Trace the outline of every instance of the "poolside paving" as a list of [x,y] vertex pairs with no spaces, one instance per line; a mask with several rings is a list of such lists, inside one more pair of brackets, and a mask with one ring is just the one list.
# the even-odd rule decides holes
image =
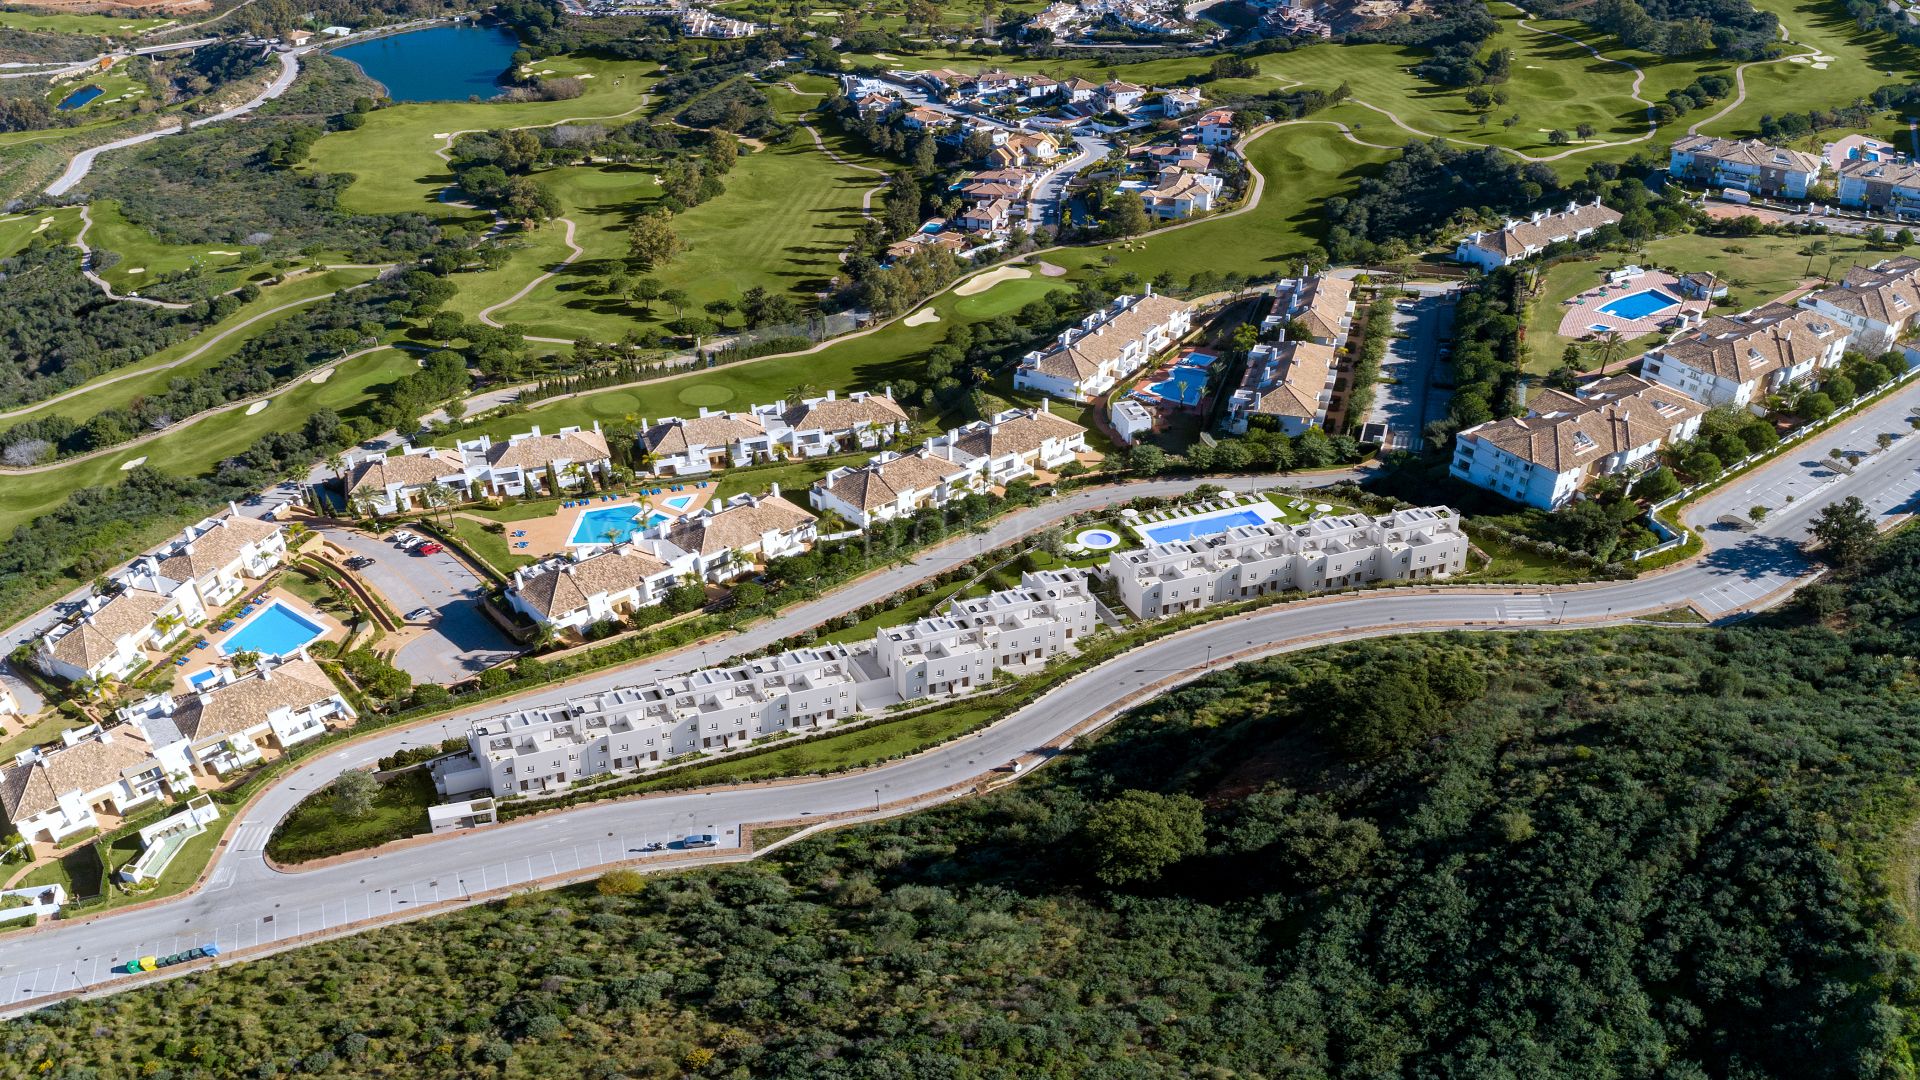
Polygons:
[[[1560,336],[1570,339],[1582,339],[1601,332],[1614,331],[1625,337],[1636,337],[1656,332],[1683,312],[1704,312],[1708,304],[1702,300],[1685,299],[1678,288],[1678,277],[1661,270],[1650,270],[1622,283],[1606,283],[1577,295],[1566,302],[1566,311],[1559,329]],[[1608,313],[1602,308],[1626,297],[1657,288],[1680,302],[1644,316],[1631,318]]]
[[[644,500],[652,512],[671,518],[689,515],[705,506],[717,489],[712,479],[703,489],[697,481],[681,481],[682,490],[674,492],[669,484],[659,484],[660,495],[629,496],[603,500],[599,495],[570,501],[577,505],[557,507],[553,513],[544,517],[509,523],[506,539],[514,554],[541,559],[557,554],[574,552],[573,533],[580,518],[590,511],[634,506]],[[683,506],[668,505],[667,499],[690,498]],[[643,522],[651,513],[640,515]]]

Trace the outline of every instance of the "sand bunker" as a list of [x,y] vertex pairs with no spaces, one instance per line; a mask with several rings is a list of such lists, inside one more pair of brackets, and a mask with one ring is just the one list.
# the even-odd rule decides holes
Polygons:
[[128,269],[125,273],[129,275],[133,275],[144,274],[146,271],[144,267]]
[[332,368],[328,368],[313,375],[308,381],[315,385],[325,383],[333,374],[336,369]]
[[937,311],[931,307],[926,307],[906,317],[903,321],[905,326],[914,327],[934,323],[941,321]]
[[1005,281],[1024,279],[1032,277],[1032,271],[1024,267],[1000,267],[970,279],[958,286],[954,291],[956,296],[969,296],[981,293]]
[[574,77],[583,80],[596,78],[596,75],[592,73],[584,73]]
[[1067,273],[1066,268],[1042,261],[1036,264],[1036,268],[1042,276],[1051,278],[1064,277]]
[[147,457],[143,456],[129,460],[120,466],[120,471],[128,471],[143,464],[147,461]]
[[214,256],[238,256],[244,253],[238,251],[210,250],[206,254]]
[[262,411],[271,404],[271,399],[256,402],[249,406],[245,412],[245,415],[254,415]]

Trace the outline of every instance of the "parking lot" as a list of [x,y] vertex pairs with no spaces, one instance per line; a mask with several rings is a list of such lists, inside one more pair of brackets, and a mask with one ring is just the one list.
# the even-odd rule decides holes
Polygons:
[[1392,449],[1418,449],[1428,422],[1446,415],[1450,392],[1434,385],[1441,366],[1439,351],[1451,332],[1454,300],[1451,294],[1423,296],[1394,305],[1391,323],[1397,335],[1388,341],[1386,354],[1382,359],[1374,400],[1365,420],[1371,424],[1384,424],[1388,432],[1386,446]]
[[519,652],[514,643],[480,608],[485,582],[447,550],[429,556],[403,550],[391,542],[346,529],[330,528],[323,531],[327,540],[371,562],[356,571],[361,580],[384,596],[395,613],[403,615],[424,607],[436,613],[430,628],[417,639],[400,648],[394,664],[417,680],[447,684],[457,682]]

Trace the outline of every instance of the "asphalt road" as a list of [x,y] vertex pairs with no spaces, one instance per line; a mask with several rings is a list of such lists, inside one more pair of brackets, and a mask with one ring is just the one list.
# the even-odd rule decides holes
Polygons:
[[[952,798],[1010,759],[1028,758],[1084,723],[1105,719],[1149,686],[1202,676],[1213,664],[1366,636],[1435,629],[1512,630],[1604,625],[1690,602],[1711,616],[1729,615],[1775,599],[1811,570],[1799,549],[1809,521],[1823,504],[1860,495],[1885,522],[1909,510],[1920,487],[1920,437],[1907,434],[1848,474],[1822,468],[1811,454],[1787,454],[1704,501],[1691,518],[1706,523],[1764,496],[1781,503],[1755,531],[1707,527],[1708,555],[1683,567],[1629,581],[1571,588],[1388,590],[1280,606],[1243,618],[1213,623],[1144,647],[1074,679],[989,729],[926,753],[859,773],[780,785],[666,795],[585,807],[478,832],[458,833],[386,857],[372,856],[309,872],[283,873],[269,868],[260,854],[273,823],[299,799],[341,771],[402,746],[438,740],[462,730],[466,716],[394,733],[314,759],[272,788],[235,827],[206,887],[176,901],[0,938],[0,1010],[25,1008],[50,995],[114,983],[113,963],[213,941],[230,953],[368,921],[404,917],[424,906],[634,860],[640,847],[697,831],[715,833],[736,856],[742,823],[919,807]],[[1001,520],[991,536],[971,537],[909,566],[896,567],[716,646],[607,673],[577,689],[641,681],[656,673],[706,664],[861,605],[997,542],[1056,520],[1072,500],[1115,499],[1110,491],[1079,493]],[[1876,443],[1879,431],[1906,431],[1904,417],[1920,405],[1919,382],[1815,444]],[[1136,485],[1140,495],[1177,484]]]

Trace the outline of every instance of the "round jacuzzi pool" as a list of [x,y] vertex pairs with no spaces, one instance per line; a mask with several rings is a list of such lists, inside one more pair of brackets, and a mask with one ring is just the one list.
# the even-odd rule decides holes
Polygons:
[[1107,550],[1120,546],[1121,538],[1112,530],[1100,528],[1083,530],[1075,538],[1075,543],[1088,550]]

